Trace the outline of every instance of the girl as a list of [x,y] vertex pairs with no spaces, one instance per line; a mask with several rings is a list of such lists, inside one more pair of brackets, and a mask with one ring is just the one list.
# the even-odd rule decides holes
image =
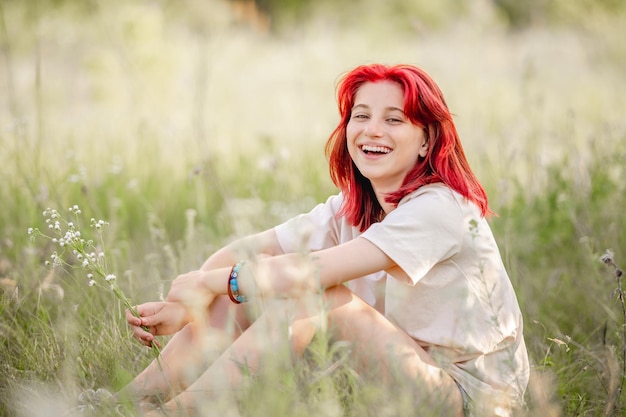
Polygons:
[[[277,346],[282,336],[272,330],[280,315],[270,307],[251,324],[246,313],[247,299],[280,299],[280,311],[290,311],[289,343],[295,353],[302,353],[320,326],[328,325],[334,338],[351,342],[356,365],[387,377],[392,369],[399,369],[415,382],[416,398],[438,393],[444,400],[439,413],[452,416],[507,415],[523,402],[529,370],[520,309],[485,216],[489,213],[486,193],[470,169],[450,113],[439,88],[423,70],[409,65],[388,66],[377,64],[357,67],[343,77],[338,86],[338,104],[341,120],[325,145],[332,179],[341,192],[311,210],[269,230],[232,243],[213,254],[199,270],[176,277],[165,301],[138,305],[141,319],[126,313],[135,338],[148,346],[155,342],[154,336],[177,333],[162,351],[163,371],[154,362],[130,384],[129,391],[145,396],[173,388],[178,394],[164,405],[164,409],[193,409],[206,393],[242,384],[241,362],[254,372],[263,353]],[[201,375],[190,375],[184,370],[202,361],[198,331],[201,327],[226,328],[229,310],[235,309],[238,332],[225,342],[226,349]],[[327,306],[324,314],[310,310],[308,300],[318,290]],[[242,250],[247,252],[248,263],[241,262]]]

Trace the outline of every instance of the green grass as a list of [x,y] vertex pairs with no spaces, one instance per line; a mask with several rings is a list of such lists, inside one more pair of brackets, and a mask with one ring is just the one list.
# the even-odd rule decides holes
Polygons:
[[[602,416],[610,399],[610,380],[622,382],[623,318],[612,271],[598,260],[607,248],[613,249],[617,265],[626,266],[626,140],[623,32],[624,12],[592,15],[577,27],[540,26],[510,34],[496,15],[476,10],[442,29],[415,28],[405,20],[394,33],[370,10],[359,26],[341,26],[330,14],[277,35],[254,33],[221,7],[209,14],[198,1],[177,9],[167,2],[99,2],[83,8],[69,2],[29,4],[0,0],[2,57],[0,61],[0,295],[0,416],[62,415],[88,389],[118,390],[150,361],[150,352],[132,341],[119,304],[110,292],[89,288],[81,272],[45,268],[51,248],[42,241],[28,242],[27,228],[43,226],[42,210],[80,205],[85,217],[106,218],[111,224],[105,236],[106,255],[125,292],[137,302],[155,300],[177,274],[197,268],[210,253],[237,236],[268,228],[323,201],[334,189],[327,174],[322,145],[336,122],[334,86],[339,74],[357,64],[374,61],[415,63],[429,71],[444,91],[474,169],[486,187],[496,214],[490,221],[524,313],[526,339],[534,371],[529,390],[527,415]],[[345,348],[319,336],[305,364],[289,365],[279,359],[275,370],[262,375],[240,394],[242,415],[406,415],[413,406],[402,386],[387,388],[355,374],[345,356]],[[626,413],[623,397],[613,416]]]

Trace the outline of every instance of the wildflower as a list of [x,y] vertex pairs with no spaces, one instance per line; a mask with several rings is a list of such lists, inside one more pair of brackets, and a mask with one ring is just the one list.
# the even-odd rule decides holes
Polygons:
[[[95,241],[83,239],[80,229],[80,219],[78,215],[82,212],[76,204],[67,209],[76,217],[73,221],[66,221],[57,210],[47,208],[42,212],[51,235],[47,235],[34,228],[28,228],[28,235],[33,239],[39,236],[48,239],[58,247],[50,256],[50,259],[45,261],[45,266],[59,267],[64,266],[87,269],[87,284],[91,287],[97,285],[96,277],[101,277],[108,283],[111,290],[124,306],[138,317],[138,313],[117,283],[116,276],[108,271],[104,251],[97,251]],[[100,239],[99,246],[104,244],[102,237],[102,229],[108,222],[91,218],[91,226],[97,230]],[[153,352],[158,361],[160,351],[157,345],[153,343]],[[65,261],[65,255],[72,256],[78,263]]]
[[614,254],[610,249],[607,249],[600,259],[604,264],[608,265],[613,264],[613,260]]

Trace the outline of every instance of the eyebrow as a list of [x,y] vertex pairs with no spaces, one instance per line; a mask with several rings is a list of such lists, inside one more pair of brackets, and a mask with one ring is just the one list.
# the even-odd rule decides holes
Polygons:
[[[393,106],[389,106],[385,108],[385,110],[392,111],[398,111],[404,114],[404,113],[403,109]],[[352,107],[352,110],[356,109],[361,108],[369,109],[369,106],[365,104],[357,104]]]

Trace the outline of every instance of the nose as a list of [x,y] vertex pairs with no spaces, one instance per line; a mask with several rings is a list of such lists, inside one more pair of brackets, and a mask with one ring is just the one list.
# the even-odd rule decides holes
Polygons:
[[383,135],[382,130],[381,124],[376,120],[372,118],[370,119],[369,119],[366,126],[365,127],[363,132],[366,136],[371,137],[380,137]]

